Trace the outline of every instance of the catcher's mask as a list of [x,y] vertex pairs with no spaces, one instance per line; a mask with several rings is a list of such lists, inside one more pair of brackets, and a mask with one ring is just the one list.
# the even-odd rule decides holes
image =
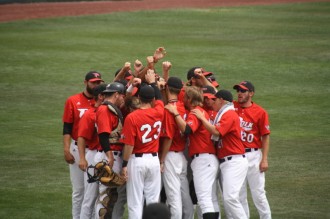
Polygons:
[[[104,166],[107,165],[107,161],[105,160],[102,161],[98,163],[94,166],[92,165],[88,166],[87,171],[88,178],[87,182],[89,183],[93,183],[99,181],[101,175],[102,177],[103,173],[98,172],[100,171],[104,171],[105,172]],[[94,175],[90,174],[90,169],[94,169],[93,174]]]

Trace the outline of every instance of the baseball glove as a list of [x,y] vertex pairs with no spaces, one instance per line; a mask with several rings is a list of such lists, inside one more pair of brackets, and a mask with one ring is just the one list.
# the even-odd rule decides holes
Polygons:
[[88,170],[87,169],[88,179],[89,177],[88,182],[91,183],[98,181],[105,185],[109,187],[115,187],[124,185],[126,182],[125,178],[124,178],[117,173],[113,171],[107,163],[106,161],[100,161],[102,162],[98,162],[95,166],[89,166],[88,169],[94,169],[94,174],[92,175],[90,174]]

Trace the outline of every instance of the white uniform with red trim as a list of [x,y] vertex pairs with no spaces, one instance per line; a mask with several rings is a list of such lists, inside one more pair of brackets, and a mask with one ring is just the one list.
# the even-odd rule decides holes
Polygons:
[[[232,104],[229,103],[220,109],[215,119],[214,124],[221,136],[221,138],[218,143],[218,157],[220,161],[220,167],[221,175],[220,180],[222,189],[224,206],[227,217],[228,218],[242,219],[247,218],[243,207],[239,199],[239,194],[245,179],[247,173],[248,163],[245,157],[244,147],[240,139],[240,131],[241,131],[239,118],[235,112]],[[211,137],[215,140],[214,136]]]
[[[172,139],[172,143],[164,161],[164,166],[163,181],[167,199],[167,204],[169,205],[171,213],[171,218],[174,219],[180,218],[187,219],[191,219],[194,217],[194,213],[193,204],[190,196],[189,189],[189,184],[187,178],[187,161],[183,152],[185,150],[186,142],[186,138],[180,131],[176,123],[173,115],[166,110],[165,109],[164,117],[162,137]],[[176,102],[171,102],[170,104],[175,104],[180,115],[184,119],[186,116],[186,111],[184,105],[180,100]]]
[[262,154],[261,147],[262,149],[261,136],[270,134],[268,114],[264,109],[255,103],[252,102],[252,106],[244,108],[240,107],[239,103],[234,102],[236,111],[240,118],[240,123],[242,128],[241,139],[245,147],[246,153],[245,153],[249,163],[248,171],[246,180],[244,185],[240,193],[240,199],[246,213],[249,217],[249,208],[247,198],[247,187],[246,183],[250,184],[249,185],[253,201],[259,213],[260,219],[267,219],[271,218],[271,212],[269,204],[266,196],[265,185],[265,173],[260,171],[259,166],[262,158]]
[[82,203],[84,196],[84,172],[80,170],[79,166],[79,162],[80,158],[77,144],[78,132],[78,127],[80,119],[86,111],[90,108],[94,106],[95,100],[91,98],[87,98],[83,93],[80,93],[75,95],[71,96],[66,100],[64,109],[63,120],[64,123],[71,123],[73,124],[71,136],[72,140],[70,146],[70,152],[73,156],[75,160],[74,164],[69,164],[70,172],[70,177],[72,185],[72,215],[73,219],[80,219],[80,215]]
[[159,159],[157,154],[159,147],[159,136],[161,131],[164,112],[164,105],[162,101],[156,99],[154,108],[142,109],[138,109],[128,115],[125,120],[122,132],[121,142],[127,145],[134,147],[132,154],[129,159],[127,169],[128,178],[126,186],[127,190],[127,200],[129,219],[142,219],[144,200],[145,199],[147,205],[151,203],[159,202],[159,199],[161,187],[161,179]]
[[[218,176],[219,164],[218,160],[216,156],[216,150],[211,140],[211,135],[206,129],[203,125],[201,121],[193,114],[189,113],[187,117],[186,124],[191,128],[192,132],[189,136],[189,155],[192,159],[191,165],[196,195],[197,196],[198,204],[201,208],[202,214],[209,213],[215,213],[220,212],[219,205],[217,197],[217,180]],[[205,110],[198,106],[196,108],[203,112],[203,113],[208,120],[209,116]]]

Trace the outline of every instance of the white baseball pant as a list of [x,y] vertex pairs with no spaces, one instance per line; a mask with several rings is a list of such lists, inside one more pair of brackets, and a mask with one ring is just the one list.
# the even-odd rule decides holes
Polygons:
[[220,212],[220,210],[217,195],[217,188],[218,170],[219,164],[218,160],[214,154],[203,153],[200,154],[192,160],[191,165],[193,176],[194,183],[198,204],[201,208],[202,214],[214,212]]
[[73,140],[72,139],[70,146],[70,152],[73,156],[75,160],[74,164],[69,164],[70,176],[72,187],[72,215],[73,219],[80,219],[80,214],[83,200],[84,196],[84,172],[80,170],[79,165],[80,158],[77,143]]
[[[88,219],[93,218],[93,216],[95,212],[95,202],[97,198],[99,190],[99,186],[97,182],[91,183],[87,183],[88,177],[87,173],[88,172],[84,173],[84,198],[82,204],[81,212],[80,215],[80,219]],[[86,149],[86,156],[85,156],[88,163],[88,165],[94,165],[96,164],[95,160],[95,156],[97,152],[96,150],[92,150]],[[93,173],[95,172],[90,172],[91,175],[95,174]]]
[[221,177],[220,176],[224,204],[225,212],[228,218],[241,219],[246,219],[247,216],[241,203],[240,204],[239,194],[242,187],[247,174],[248,162],[244,155],[232,155],[224,158],[224,162],[220,161]]
[[187,161],[183,153],[184,152],[177,152],[169,151],[166,156],[164,163],[163,181],[167,199],[167,204],[169,205],[172,219],[182,218],[185,219],[193,219],[194,215],[193,203],[192,202],[189,191],[189,186],[187,178]]
[[159,160],[158,155],[154,156],[150,153],[145,153],[142,157],[138,157],[134,154],[131,155],[128,163],[127,170],[128,178],[126,186],[127,192],[128,218],[131,219],[141,219],[143,211],[144,197],[147,205],[153,203],[159,202],[160,193],[161,189],[161,177]]
[[243,186],[240,192],[240,200],[248,217],[249,217],[249,208],[247,198],[247,183],[248,183],[251,193],[253,201],[259,213],[260,219],[271,219],[271,212],[269,204],[266,196],[265,185],[265,173],[260,171],[259,167],[262,157],[262,153],[260,149],[259,150],[251,149],[251,152],[246,152],[246,156],[248,161],[248,167],[247,176]]

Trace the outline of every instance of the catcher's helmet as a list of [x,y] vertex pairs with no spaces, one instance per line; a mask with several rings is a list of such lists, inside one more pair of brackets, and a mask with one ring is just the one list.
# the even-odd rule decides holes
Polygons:
[[111,83],[107,85],[105,90],[101,93],[112,93],[117,92],[121,94],[125,94],[126,88],[125,90],[125,86],[121,83],[117,82],[112,82],[114,83]]

